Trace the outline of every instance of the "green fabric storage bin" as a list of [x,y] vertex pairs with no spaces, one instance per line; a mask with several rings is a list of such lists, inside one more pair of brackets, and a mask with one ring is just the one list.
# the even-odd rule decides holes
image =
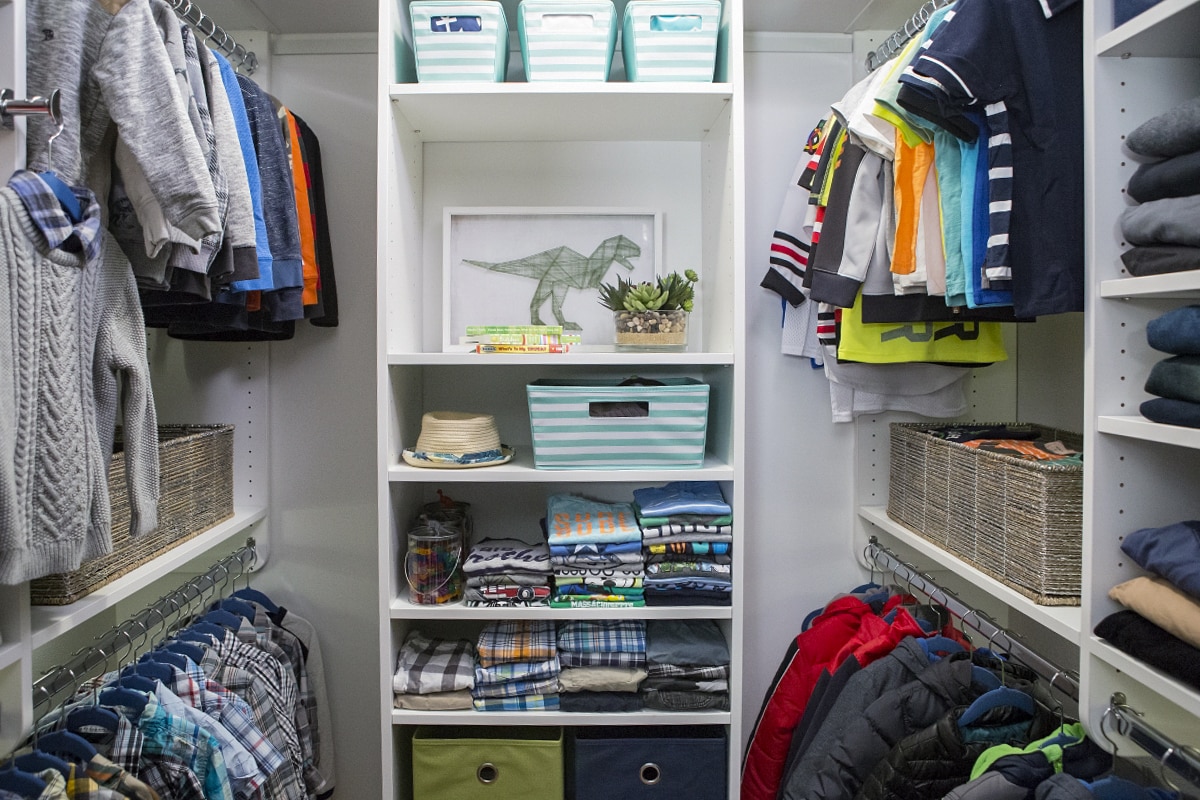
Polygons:
[[505,80],[508,63],[508,27],[504,8],[498,0],[413,0],[409,7],[418,82],[440,81],[501,82]]
[[607,81],[617,37],[617,19],[612,0],[521,0],[518,9],[518,31],[527,81]]
[[622,30],[622,52],[627,80],[632,81],[713,81],[720,28],[721,5],[719,0],[630,0],[625,8]]
[[413,800],[564,800],[563,730],[559,727],[420,726],[415,729],[412,742]]
[[541,469],[593,469],[702,468],[704,461],[710,386],[691,378],[666,378],[646,384],[606,380],[537,380],[527,386],[535,467]]

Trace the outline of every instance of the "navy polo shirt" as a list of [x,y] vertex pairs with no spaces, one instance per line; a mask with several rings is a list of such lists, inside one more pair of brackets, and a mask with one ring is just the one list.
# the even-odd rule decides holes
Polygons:
[[1009,245],[1014,311],[1020,318],[1082,310],[1084,294],[1082,32],[1082,4],[1077,0],[958,0],[954,17],[943,25],[900,80],[912,89],[900,97],[913,100],[914,110],[938,122],[969,108],[981,112],[1001,102],[1007,111],[1012,160],[1012,177]]

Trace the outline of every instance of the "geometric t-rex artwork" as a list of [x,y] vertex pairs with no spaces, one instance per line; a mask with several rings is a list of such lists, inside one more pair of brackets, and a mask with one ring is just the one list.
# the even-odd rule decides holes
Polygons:
[[487,262],[464,259],[466,263],[496,272],[523,276],[538,281],[530,305],[530,325],[544,325],[538,311],[546,300],[550,299],[552,312],[557,322],[565,330],[582,330],[578,324],[564,319],[562,308],[568,289],[586,290],[599,288],[612,264],[616,262],[632,272],[634,265],[628,260],[641,255],[641,247],[623,235],[618,235],[605,240],[587,257],[566,246],[557,247],[518,259],[502,262]]

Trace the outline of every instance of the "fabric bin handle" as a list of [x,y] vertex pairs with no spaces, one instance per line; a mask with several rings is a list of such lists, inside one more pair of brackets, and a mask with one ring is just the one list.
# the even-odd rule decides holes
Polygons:
[[662,775],[661,768],[656,764],[652,762],[647,762],[640,767],[639,772],[639,778],[644,785],[651,786],[657,784],[661,779]]
[[498,778],[498,769],[492,762],[484,762],[477,767],[476,776],[480,783],[486,785],[495,783]]

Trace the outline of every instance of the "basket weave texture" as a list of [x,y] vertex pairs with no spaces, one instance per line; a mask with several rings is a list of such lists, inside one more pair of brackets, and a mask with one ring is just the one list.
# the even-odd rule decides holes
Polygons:
[[150,534],[135,539],[129,536],[130,517],[124,461],[120,454],[119,430],[116,453],[110,463],[108,474],[113,548],[111,553],[85,562],[75,571],[48,575],[30,582],[31,602],[36,605],[66,605],[81,598],[233,515],[233,425],[159,425],[160,498],[158,505],[158,528]]
[[[1083,471],[1081,464],[1032,461],[969,447],[926,433],[938,427],[919,423],[892,423],[890,427],[890,483],[887,516],[1041,605],[1074,606],[1080,605]],[[1033,424],[980,422],[1035,430],[1044,441],[1059,440],[1072,449],[1082,451],[1082,439],[1079,434]]]

